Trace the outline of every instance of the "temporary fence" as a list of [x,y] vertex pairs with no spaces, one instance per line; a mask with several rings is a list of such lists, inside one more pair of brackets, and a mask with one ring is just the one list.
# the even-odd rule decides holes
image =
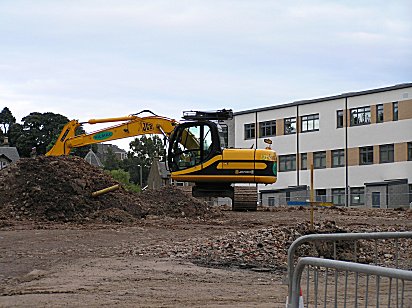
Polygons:
[[[373,263],[375,266],[380,265],[397,269],[401,268],[408,269],[412,269],[412,260],[411,255],[412,251],[412,232],[376,232],[374,233],[350,233],[328,234],[315,234],[303,236],[293,242],[288,251],[288,282],[289,288],[288,297],[290,305],[293,295],[293,280],[297,258],[297,251],[305,250],[304,256],[321,256],[328,259],[351,261],[351,264],[364,263]],[[319,294],[314,294],[314,290],[318,291],[319,283],[319,270],[315,269],[311,278],[309,268],[306,273],[307,284],[307,289],[304,295],[306,295],[306,302],[309,303],[309,286],[312,281],[315,285],[314,289],[311,294],[315,296],[315,304],[317,304],[317,298]],[[347,283],[349,282],[357,288],[361,286],[358,273],[356,270],[345,273]],[[336,269],[334,274],[335,286],[333,298],[337,298],[338,290],[341,291],[338,287],[338,269]],[[330,277],[328,270],[324,270],[325,287],[324,291],[326,297],[328,280]],[[370,288],[369,280],[369,276],[367,276],[366,291]],[[371,258],[365,258],[365,249],[368,249],[367,253]],[[396,280],[396,289],[399,287],[398,280]],[[396,298],[400,297],[397,291]],[[351,295],[356,297],[357,293]],[[369,275],[367,271],[365,274]]]
[[[292,278],[291,294],[289,307],[296,308],[300,308],[299,302],[301,294],[301,278],[306,266],[308,274],[313,267],[313,277],[312,281],[314,285],[313,290],[310,290],[309,285],[310,277],[307,273],[307,286],[306,290],[307,294],[311,293],[314,297],[306,300],[306,308],[311,304],[315,307],[321,306],[326,307],[372,307],[370,306],[380,307],[380,305],[387,307],[411,307],[412,303],[412,271],[384,267],[350,262],[309,257],[305,257],[299,259]],[[321,288],[320,286],[319,271],[323,271],[325,278]],[[333,271],[333,275],[327,274],[331,270]],[[406,282],[410,282],[408,288],[406,288]],[[374,284],[373,281],[370,276],[375,277]],[[328,276],[333,276],[329,282]]]

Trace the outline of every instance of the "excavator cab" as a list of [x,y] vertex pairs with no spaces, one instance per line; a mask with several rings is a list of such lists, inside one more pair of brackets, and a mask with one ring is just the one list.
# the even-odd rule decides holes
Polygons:
[[172,172],[179,171],[200,165],[221,153],[221,149],[219,131],[217,126],[214,122],[206,121],[191,121],[180,124],[176,127],[169,141],[168,158],[169,167]]

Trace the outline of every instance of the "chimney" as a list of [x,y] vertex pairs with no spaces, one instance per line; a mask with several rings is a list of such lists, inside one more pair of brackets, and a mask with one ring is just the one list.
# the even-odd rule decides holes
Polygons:
[[4,137],[3,144],[4,147],[8,147],[9,146],[8,137]]

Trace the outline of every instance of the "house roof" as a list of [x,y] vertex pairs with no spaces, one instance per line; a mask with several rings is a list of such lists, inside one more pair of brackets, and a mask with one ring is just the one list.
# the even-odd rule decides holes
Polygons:
[[12,160],[3,154],[0,154],[0,158],[4,158],[6,160],[10,163],[12,162]]
[[3,155],[8,158],[13,162],[17,161],[20,157],[16,147],[0,147],[0,155]]
[[103,167],[103,165],[100,160],[98,156],[90,149],[88,153],[87,154],[84,159],[89,163],[94,166],[101,167]]
[[97,144],[97,152],[100,153],[107,153],[109,148],[114,152],[112,153],[126,153],[128,152],[123,149],[119,148],[117,145],[109,144]]
[[339,99],[359,96],[390,91],[412,87],[412,83],[404,83],[402,84],[374,89],[355,92],[350,92],[337,95],[324,97],[315,99],[294,101],[295,102],[259,108],[246,110],[233,113],[235,116],[238,115],[247,114],[257,112],[273,110],[282,108],[295,106],[308,104],[327,101]]

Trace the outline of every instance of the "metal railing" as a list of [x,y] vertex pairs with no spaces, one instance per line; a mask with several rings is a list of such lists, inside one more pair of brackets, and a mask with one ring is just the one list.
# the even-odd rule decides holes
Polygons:
[[[314,276],[314,307],[318,307],[319,280],[318,271],[323,267],[325,274],[325,280],[323,292],[324,296],[323,301],[324,307],[346,307],[350,304],[354,307],[359,307],[362,303],[366,307],[370,307],[368,300],[371,296],[370,283],[370,276],[376,276],[375,293],[375,297],[371,299],[375,300],[375,307],[385,304],[385,306],[390,307],[392,302],[398,307],[410,307],[411,303],[412,290],[405,294],[405,281],[412,281],[412,271],[384,267],[343,261],[325,259],[309,257],[305,257],[299,259],[292,278],[291,295],[288,306],[294,308],[299,308],[299,302],[301,279],[305,268],[315,267]],[[327,279],[329,268],[335,271],[333,300],[328,301],[328,293],[327,288],[330,284]],[[349,273],[355,273],[355,277],[354,286],[352,284],[352,295],[348,290]],[[339,288],[338,271],[345,272],[343,277],[344,283],[343,289]],[[361,291],[359,274],[364,274],[366,281]],[[388,282],[386,284],[382,283],[382,277],[387,278]],[[392,291],[394,287],[397,295],[393,296]],[[349,301],[349,294],[353,296],[353,300]],[[338,289],[341,297],[338,301]],[[380,291],[387,293],[384,297]],[[396,285],[392,283],[394,278],[396,282]],[[307,301],[307,307],[309,307],[309,301]],[[408,303],[404,302],[407,297]]]
[[[338,244],[346,243],[346,245],[353,245],[353,249],[346,247],[346,251],[349,249],[352,253],[350,260],[356,263],[359,261],[358,241],[374,241],[373,250],[373,258],[372,262],[376,265],[378,265],[378,257],[379,253],[378,248],[378,241],[385,241],[384,246],[387,251],[381,252],[381,255],[387,253],[390,242],[389,240],[393,241],[394,255],[388,254],[394,258],[391,263],[392,267],[398,268],[402,262],[403,267],[411,267],[412,260],[408,256],[405,261],[400,259],[400,239],[412,239],[412,232],[377,232],[373,233],[348,233],[326,234],[315,234],[303,236],[294,241],[289,248],[288,253],[288,283],[289,289],[288,295],[289,303],[291,302],[292,294],[292,284],[295,268],[295,262],[297,258],[296,254],[297,250],[305,244],[311,244],[314,246],[322,246],[325,242],[333,246],[328,256],[322,256],[333,260],[342,259],[349,259],[347,255],[343,257],[338,252]],[[409,252],[412,248],[412,241],[409,246]]]

